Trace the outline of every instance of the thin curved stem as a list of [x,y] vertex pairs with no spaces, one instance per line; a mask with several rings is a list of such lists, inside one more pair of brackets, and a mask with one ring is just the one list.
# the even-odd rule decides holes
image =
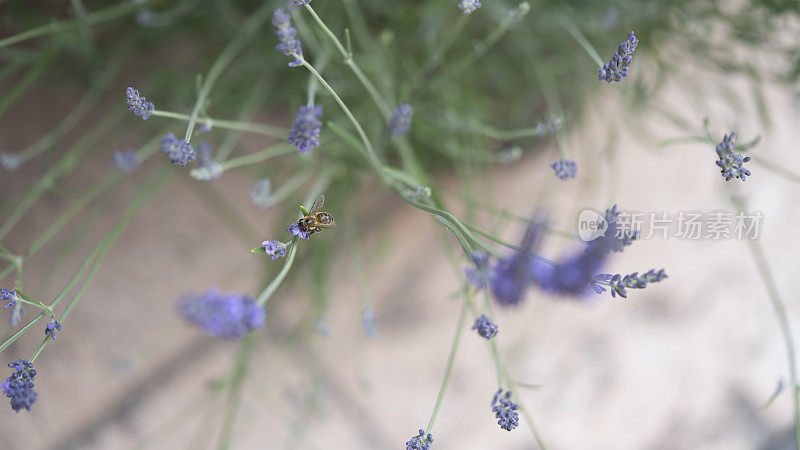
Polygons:
[[[289,132],[284,128],[261,124],[237,121],[220,120],[211,118],[197,118],[196,123],[199,123],[217,128],[230,130],[243,131],[279,138],[286,138]],[[191,115],[159,110],[154,110],[152,116],[169,118],[187,121],[191,120]]]
[[200,111],[205,105],[206,100],[211,90],[217,79],[222,72],[230,63],[233,59],[244,47],[249,40],[267,18],[272,8],[270,2],[265,2],[257,11],[252,14],[241,30],[240,34],[233,40],[228,45],[216,59],[205,78],[202,85],[189,120],[184,140],[189,143]]
[[[762,249],[757,240],[749,238],[748,243],[751,254],[767,290],[769,298],[777,318],[785,344],[790,375],[791,394],[793,403],[794,415],[795,445],[800,449],[800,400],[798,396],[798,375],[793,338],[784,301],[780,294],[775,280],[770,270],[765,256]],[[732,200],[738,209],[744,210],[744,201],[731,194]]]
[[307,62],[302,56],[292,53],[291,55],[302,63],[317,79],[328,91],[334,98],[347,117],[356,129],[363,144],[367,152],[369,162],[380,177],[383,178],[382,165],[369,139],[358,121],[354,116],[335,91],[310,63]]
[[463,329],[466,321],[467,302],[463,300],[457,323],[455,333],[446,365],[445,370],[431,417],[426,428],[426,434],[431,432],[440,408],[446,388],[449,382],[456,354],[462,334]]

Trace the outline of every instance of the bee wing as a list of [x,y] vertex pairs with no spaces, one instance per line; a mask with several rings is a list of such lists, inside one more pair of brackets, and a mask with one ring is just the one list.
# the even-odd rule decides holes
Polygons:
[[325,200],[324,195],[319,195],[314,202],[310,210],[310,214],[314,214],[322,209]]

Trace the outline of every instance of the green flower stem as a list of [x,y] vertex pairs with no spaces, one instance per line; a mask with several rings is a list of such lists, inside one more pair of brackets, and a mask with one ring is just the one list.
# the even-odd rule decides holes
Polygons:
[[548,135],[550,133],[540,131],[533,127],[517,128],[519,129],[501,130],[487,125],[475,123],[457,127],[461,131],[468,132],[497,140],[515,140],[525,138],[540,138]]
[[74,30],[80,27],[82,23],[92,25],[122,17],[140,9],[147,4],[150,0],[143,0],[141,1],[130,1],[95,12],[86,16],[85,20],[81,19],[75,19],[66,21],[54,22],[34,28],[19,34],[0,40],[0,48],[15,44],[46,35]]
[[375,87],[363,73],[360,68],[353,59],[352,53],[345,48],[336,36],[325,24],[308,2],[305,7],[326,35],[328,36],[344,59],[344,63],[350,68],[365,88],[377,106],[380,112],[387,122],[391,116],[391,111],[389,107],[380,95]]
[[4,351],[5,349],[35,325],[39,320],[48,315],[46,311],[43,311],[40,313],[25,325],[18,330],[5,340],[0,346],[0,352]]
[[[790,391],[792,399],[794,412],[795,444],[800,450],[800,399],[798,399],[798,375],[795,356],[794,342],[784,302],[780,294],[775,280],[769,268],[766,258],[758,241],[754,239],[747,240],[751,254],[767,290],[783,336],[787,354],[787,358],[790,374]],[[740,211],[745,209],[744,201],[735,195],[731,195],[731,200]]]
[[[453,64],[450,69],[439,79],[438,84],[448,80],[456,79],[461,73],[479,60],[493,47],[503,38],[508,31],[511,25],[516,19],[513,15],[509,14],[506,18],[501,21],[496,29],[485,38],[474,45],[473,50],[470,54],[461,60]],[[522,2],[519,7],[528,3]]]
[[65,156],[34,184],[21,200],[0,228],[0,242],[5,237],[22,217],[35,203],[41,195],[52,187],[60,178],[68,173],[76,166],[82,156],[93,147],[103,136],[121,117],[121,110],[107,115],[92,131],[85,134],[66,152]]
[[243,383],[247,374],[248,364],[253,352],[255,341],[255,336],[251,333],[244,337],[240,343],[233,369],[228,386],[228,395],[226,401],[225,414],[217,448],[221,450],[226,450],[230,448],[236,416],[241,403]]
[[[380,95],[375,87],[363,73],[353,59],[351,51],[346,49],[332,32],[324,23],[309,4],[305,4],[306,8],[344,58],[345,63],[353,72],[368,92],[375,103],[387,124],[391,121],[391,110],[388,105]],[[394,138],[393,140],[397,146],[402,161],[405,167],[412,171],[419,180],[426,185],[432,185],[427,174],[417,160],[406,138]],[[369,141],[365,139],[365,146],[367,150],[378,164],[373,163],[374,169],[379,170],[379,160],[371,149]],[[432,199],[434,206],[441,206],[434,192]],[[357,127],[363,140],[364,140],[363,130]],[[339,101],[340,106],[344,106],[334,92],[334,97]],[[351,121],[356,121],[350,114]]]
[[[470,199],[469,201],[476,206],[481,208],[501,218],[510,219],[526,224],[532,224],[531,220],[496,207],[490,204]],[[544,232],[567,239],[581,241],[580,237],[574,234],[560,230],[545,228]],[[458,191],[445,188],[464,201],[467,201],[467,197]],[[479,234],[477,226],[465,222],[466,226]]]
[[[485,231],[474,225],[468,223],[464,225],[471,230],[484,237],[496,243],[519,252],[523,249],[515,245],[509,243]],[[557,266],[558,264],[548,259],[534,253],[530,252],[529,255],[534,258],[551,265]],[[486,249],[488,247],[481,246]],[[488,250],[492,250],[489,247]]]
[[92,36],[91,24],[88,17],[88,12],[85,6],[81,0],[70,0],[73,10],[80,21],[78,27],[86,45],[85,50],[88,51],[91,49],[92,41],[91,42]]
[[220,54],[212,65],[208,73],[204,79],[196,102],[189,120],[184,140],[189,143],[201,109],[204,108],[208,96],[217,79],[222,72],[230,63],[233,59],[244,47],[250,39],[267,19],[272,10],[272,6],[269,2],[265,2],[259,9],[252,13],[247,21],[241,28],[240,32],[226,47]]
[[[164,188],[175,172],[169,168],[163,168],[158,174],[154,176],[155,180],[143,184],[123,215],[115,225],[108,231],[95,248],[97,251],[93,258],[88,258],[83,262],[93,259],[92,266],[82,284],[60,316],[59,321],[63,323],[91,284],[104,259],[116,241],[141,208],[163,188]],[[51,339],[47,336],[41,343],[29,360],[33,363]],[[60,294],[50,307],[54,309],[64,297]],[[68,284],[68,289],[63,290],[62,294],[72,289]],[[70,284],[74,286],[71,280]]]
[[227,160],[218,164],[223,171],[231,169],[237,168],[262,162],[272,158],[293,152],[295,147],[286,143],[282,143],[267,148],[263,150],[250,154]]
[[600,68],[604,67],[604,63],[595,49],[575,24],[565,15],[560,15],[557,19],[558,23],[569,33],[587,53]]
[[272,198],[272,204],[276,204],[283,200],[304,185],[312,176],[310,173],[301,173],[303,174],[296,175],[284,182],[283,185],[274,192]]
[[418,86],[424,77],[434,71],[442,62],[445,55],[455,42],[462,32],[468,21],[470,16],[466,14],[460,14],[454,26],[451,27],[439,46],[435,50],[431,58],[425,63],[423,67],[412,79],[412,86]]
[[353,135],[352,134],[333,122],[327,122],[328,127],[338,136],[344,141],[355,149],[359,151],[365,159],[369,159],[366,149],[358,139],[358,138]]
[[382,165],[374,150],[372,145],[366,134],[360,124],[347,107],[338,95],[322,76],[318,73],[314,67],[299,55],[292,53],[291,56],[302,62],[302,65],[307,68],[328,91],[333,97],[357,131],[367,152],[368,160],[378,175],[383,178]]
[[295,236],[291,242],[292,244],[283,266],[277,277],[265,288],[257,298],[256,303],[261,306],[264,306],[280,285],[285,278],[292,266],[298,247],[297,242],[299,237]]
[[36,307],[43,310],[48,313],[51,317],[54,316],[52,309],[43,303],[35,301],[29,296],[23,292],[18,288],[14,288],[14,291],[17,295],[17,301],[32,306]]
[[20,81],[16,83],[12,89],[5,93],[0,100],[0,116],[29,88],[43,75],[51,62],[49,57],[44,57],[39,60],[27,73]]
[[[197,123],[211,126],[217,128],[231,130],[244,131],[279,138],[285,139],[289,132],[284,128],[246,122],[221,120],[209,118],[196,118]],[[187,121],[191,120],[191,116],[184,114],[166,111],[154,110],[152,116],[169,118]]]
[[456,354],[462,334],[463,329],[466,321],[467,303],[465,299],[462,304],[457,323],[455,334],[448,358],[445,368],[445,372],[439,390],[432,414],[426,429],[426,434],[431,432],[440,408],[446,388],[449,382]]

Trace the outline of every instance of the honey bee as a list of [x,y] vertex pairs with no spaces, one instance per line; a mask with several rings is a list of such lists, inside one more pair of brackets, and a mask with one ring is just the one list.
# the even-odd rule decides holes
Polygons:
[[314,202],[308,214],[297,222],[299,229],[310,236],[326,228],[331,228],[335,226],[335,222],[333,217],[330,213],[320,211],[324,204],[324,195],[320,195]]

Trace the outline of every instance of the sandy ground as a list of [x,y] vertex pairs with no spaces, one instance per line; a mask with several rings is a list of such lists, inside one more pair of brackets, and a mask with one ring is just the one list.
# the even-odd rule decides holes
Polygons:
[[[603,294],[592,303],[555,299],[532,291],[520,308],[494,311],[501,330],[497,341],[513,378],[540,386],[514,393],[529,408],[549,449],[778,449],[791,448],[792,401],[786,390],[767,409],[760,409],[780,378],[789,383],[785,349],[774,311],[744,241],[653,239],[639,241],[611,260],[610,273],[666,268],[670,278],[622,301]],[[214,341],[185,326],[173,309],[177,296],[213,285],[257,293],[268,264],[247,251],[283,223],[282,218],[255,210],[247,200],[252,180],[232,172],[212,185],[244,219],[254,236],[232,231],[206,208],[192,181],[177,181],[138,215],[108,257],[97,278],[57,338],[37,362],[39,398],[30,414],[0,408],[0,449],[215,448],[226,407],[226,394],[218,386],[230,375],[238,344]],[[364,238],[364,251],[379,329],[376,338],[366,338],[359,325],[361,297],[346,254],[334,270],[328,336],[292,337],[287,332],[305,316],[308,289],[285,285],[271,303],[268,326],[256,333],[231,446],[240,449],[398,449],[430,416],[456,325],[459,303],[451,297],[461,282],[442,245],[442,229],[432,219],[386,195],[391,216]],[[583,176],[565,183],[555,179],[548,165],[557,157],[552,141],[512,166],[499,167],[484,180],[487,199],[499,207],[525,214],[544,207],[560,229],[574,231],[579,210],[606,207],[610,195],[625,210],[662,212],[732,210],[727,191],[737,192],[764,215],[760,239],[796,332],[800,329],[797,299],[792,290],[800,260],[796,231],[800,218],[798,187],[750,162],[751,179],[726,183],[718,175],[713,147],[687,144],[660,148],[620,129],[611,178],[603,151],[610,129],[604,111],[623,108],[615,96],[602,93],[568,139]],[[488,405],[497,386],[490,355],[482,340],[467,329],[458,352],[451,380],[434,429],[435,449],[537,449],[526,424],[509,433],[498,428]],[[665,108],[688,108],[687,117],[699,126],[707,114],[717,134],[735,125],[744,142],[763,132],[756,153],[800,172],[796,99],[777,86],[766,90],[773,129],[761,130],[755,119],[720,101],[696,101],[673,85],[663,93]],[[130,180],[111,201],[96,203],[86,229],[71,227],[64,234],[82,253],[96,231],[109,226],[132,196]],[[72,270],[51,271],[56,247],[50,245],[26,269],[27,288],[44,297],[58,291]],[[6,241],[13,251],[41,231],[65,205],[49,194]],[[25,357],[40,339],[39,328],[4,352],[7,360]],[[33,168],[0,179],[3,202],[24,183],[19,177],[36,172]],[[665,138],[681,134],[654,112],[641,118]],[[8,121],[1,126],[8,146],[24,147],[27,135]],[[572,247],[571,242],[552,236],[542,250],[555,258]],[[71,182],[84,187],[108,167],[99,159],[86,179]],[[503,236],[516,241],[522,229],[509,224]],[[104,138],[107,149],[130,136]],[[736,92],[749,92],[745,83],[732,80]],[[60,266],[73,268],[81,259],[69,257]],[[32,133],[36,124],[20,124]],[[318,237],[336,239],[336,231]]]

